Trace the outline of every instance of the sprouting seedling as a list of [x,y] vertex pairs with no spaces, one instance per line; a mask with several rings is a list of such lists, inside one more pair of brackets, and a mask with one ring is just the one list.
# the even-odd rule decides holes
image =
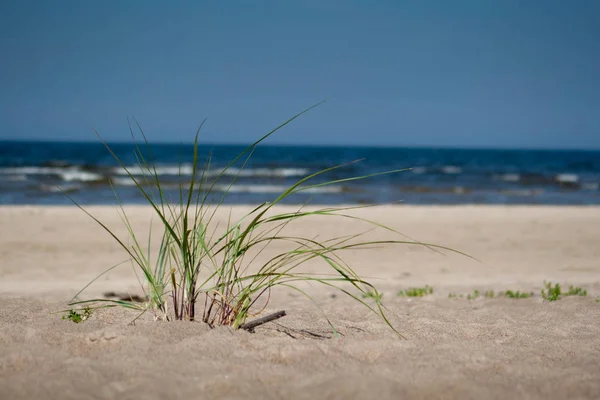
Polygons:
[[81,310],[77,310],[73,309],[67,311],[66,310],[67,314],[62,316],[63,321],[64,320],[69,320],[75,323],[80,323],[87,320],[92,314],[93,310],[89,307],[86,307]]
[[571,285],[567,294],[567,296],[587,296],[587,290],[585,290],[579,287],[575,287],[572,285]]
[[504,294],[504,297],[514,299],[521,299],[528,298],[533,296],[533,293],[522,292],[518,291],[507,290]]
[[407,297],[423,297],[427,295],[433,294],[433,289],[431,286],[427,285],[424,287],[417,287],[409,288],[405,290],[401,290],[398,292],[398,296]]
[[545,289],[541,289],[541,294],[543,299],[549,301],[556,301],[560,299],[562,295],[561,288],[559,283],[556,283],[553,287],[552,282],[544,282]]
[[587,290],[577,287],[570,285],[568,292],[563,292],[559,283],[556,283],[553,287],[552,282],[544,282],[545,289],[542,289],[541,293],[543,298],[548,301],[555,301],[559,300],[563,297],[568,296],[587,296]]

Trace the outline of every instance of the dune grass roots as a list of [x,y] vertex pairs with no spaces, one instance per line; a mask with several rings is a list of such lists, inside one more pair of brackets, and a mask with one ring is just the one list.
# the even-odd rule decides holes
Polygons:
[[[252,144],[239,154],[216,175],[212,169],[210,154],[204,166],[199,163],[198,140],[202,124],[195,135],[191,178],[180,177],[176,199],[168,195],[156,169],[151,148],[141,127],[135,121],[135,129],[129,124],[130,132],[134,142],[138,166],[134,170],[124,164],[103,140],[99,138],[153,210],[163,228],[156,255],[151,250],[153,239],[150,232],[143,241],[135,232],[120,200],[118,210],[129,234],[127,239],[123,239],[76,202],[74,203],[100,225],[124,250],[140,275],[146,301],[142,303],[125,299],[96,299],[82,300],[78,297],[91,284],[115,265],[93,280],[68,303],[72,306],[97,308],[120,306],[144,312],[153,311],[156,320],[200,320],[211,326],[224,325],[239,328],[251,317],[258,315],[268,306],[272,289],[278,287],[291,288],[310,298],[299,283],[316,283],[337,289],[375,313],[388,325],[397,332],[389,321],[377,290],[373,285],[360,277],[339,255],[345,250],[370,247],[387,244],[419,244],[435,249],[453,250],[437,245],[421,243],[404,236],[399,240],[375,241],[360,241],[363,233],[324,240],[283,234],[283,229],[296,221],[314,216],[359,220],[378,229],[386,229],[390,234],[401,235],[395,229],[352,215],[347,211],[370,206],[332,207],[306,211],[301,206],[297,211],[277,213],[275,206],[296,193],[312,189],[402,171],[398,170],[350,178],[315,182],[315,178],[344,166],[334,166],[311,174],[297,181],[271,201],[259,205],[238,220],[232,220],[231,214],[226,226],[219,227],[214,218],[217,210],[223,203],[230,189],[249,160],[258,144],[292,121],[316,106],[315,105],[291,118]],[[258,256],[273,242],[285,242],[290,248],[258,264]],[[299,270],[300,265],[313,260],[320,260],[326,269],[321,274],[306,274]],[[237,174],[225,184],[226,190],[222,190],[224,174],[236,164]],[[142,144],[137,144],[135,130],[143,139]]]

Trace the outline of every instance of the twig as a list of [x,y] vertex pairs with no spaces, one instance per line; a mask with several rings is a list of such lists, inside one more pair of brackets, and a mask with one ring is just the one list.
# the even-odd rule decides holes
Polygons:
[[241,325],[239,328],[247,330],[247,331],[252,332],[254,328],[258,326],[280,318],[286,315],[285,309],[259,318]]

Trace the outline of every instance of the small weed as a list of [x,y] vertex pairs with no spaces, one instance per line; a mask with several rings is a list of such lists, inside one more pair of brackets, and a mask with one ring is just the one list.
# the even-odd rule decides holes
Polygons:
[[410,288],[406,290],[402,290],[398,292],[398,296],[415,297],[423,297],[427,295],[429,295],[433,293],[433,289],[431,286],[427,285],[424,287]]
[[508,290],[504,293],[504,297],[514,299],[521,299],[528,298],[533,296],[533,293],[529,293],[517,291]]
[[67,311],[67,315],[63,315],[62,318],[64,320],[69,320],[75,323],[80,323],[87,320],[92,314],[92,309],[88,307],[87,307],[82,310],[81,309],[81,313],[76,310],[72,309]]
[[487,298],[494,298],[495,296],[495,294],[493,290],[489,290],[484,292],[484,297]]
[[552,286],[552,282],[543,282],[546,290],[542,289],[541,293],[543,298],[548,301],[556,301],[560,299],[565,296],[587,296],[587,290],[571,285],[569,288],[568,292],[562,292],[559,282]]
[[468,300],[472,300],[479,297],[480,295],[480,294],[479,290],[475,289],[473,292],[468,294],[467,297]]
[[567,296],[587,296],[587,290],[585,290],[579,287],[575,287],[572,285],[571,285],[567,294]]
[[560,285],[561,284],[557,283],[553,286],[552,287],[552,282],[544,282],[544,287],[545,285],[546,290],[542,289],[541,294],[544,300],[551,301],[556,301],[560,299],[562,294]]

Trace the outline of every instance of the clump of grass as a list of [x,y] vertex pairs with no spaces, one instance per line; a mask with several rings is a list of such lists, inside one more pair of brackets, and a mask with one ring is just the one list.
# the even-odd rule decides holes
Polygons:
[[398,293],[398,296],[409,297],[423,297],[427,295],[433,294],[433,289],[431,286],[427,285],[424,287],[415,287],[404,290],[400,290]]
[[[151,310],[157,320],[200,320],[212,327],[222,325],[240,328],[253,316],[260,314],[269,304],[271,290],[280,287],[289,288],[311,298],[301,287],[300,283],[315,283],[334,288],[345,294],[375,313],[394,330],[384,311],[382,297],[373,285],[359,276],[341,257],[340,253],[348,250],[384,244],[416,244],[449,250],[445,247],[417,242],[403,236],[401,240],[361,241],[361,234],[318,240],[314,238],[284,235],[282,230],[296,221],[315,216],[358,220],[397,235],[398,231],[379,223],[351,215],[347,211],[370,206],[327,208],[306,211],[301,207],[295,212],[276,212],[275,206],[296,193],[322,187],[402,171],[398,170],[357,177],[324,181],[314,179],[344,166],[335,166],[311,174],[294,183],[271,201],[259,205],[237,220],[229,218],[222,234],[217,234],[218,225],[214,220],[215,214],[258,145],[275,132],[315,106],[295,116],[262,137],[239,154],[215,177],[211,168],[211,159],[203,166],[199,165],[198,140],[200,128],[195,136],[191,177],[187,183],[179,183],[179,196],[174,202],[166,193],[156,170],[151,148],[140,126],[135,122],[146,146],[143,150],[136,142],[137,171],[130,170],[98,135],[102,142],[154,211],[163,229],[156,257],[150,251],[152,240],[151,233],[144,242],[135,232],[121,203],[118,210],[129,233],[129,244],[86,210],[75,203],[104,229],[123,248],[132,264],[141,274],[144,293],[148,300],[143,303],[120,299],[102,299],[80,300],[79,296],[96,278],[74,297],[70,304],[98,307],[124,307],[145,312]],[[290,248],[257,265],[258,255],[275,242],[283,242]],[[306,274],[298,270],[303,263],[320,260],[327,269],[321,274]],[[238,171],[230,181],[223,184],[222,179],[235,164]],[[431,287],[406,294],[419,296],[432,292]],[[130,131],[135,143],[134,129],[130,123]],[[375,304],[367,304],[366,299],[373,299]]]
[[472,300],[479,297],[480,295],[480,294],[479,290],[475,289],[473,292],[468,294],[467,297],[468,300]]
[[90,318],[93,312],[91,308],[90,307],[86,307],[81,310],[77,310],[73,309],[67,311],[66,310],[67,314],[62,316],[63,321],[64,320],[69,320],[75,323],[80,323]]
[[487,298],[494,298],[495,296],[495,294],[493,290],[488,290],[484,292],[484,297]]
[[504,293],[504,297],[505,297],[513,299],[520,299],[529,298],[533,296],[533,293],[529,293],[517,291],[508,290]]
[[544,299],[548,301],[555,301],[559,300],[563,297],[568,296],[587,296],[587,290],[571,285],[569,288],[568,292],[563,292],[559,283],[556,283],[553,287],[552,282],[544,282],[545,289],[541,289],[541,294]]

